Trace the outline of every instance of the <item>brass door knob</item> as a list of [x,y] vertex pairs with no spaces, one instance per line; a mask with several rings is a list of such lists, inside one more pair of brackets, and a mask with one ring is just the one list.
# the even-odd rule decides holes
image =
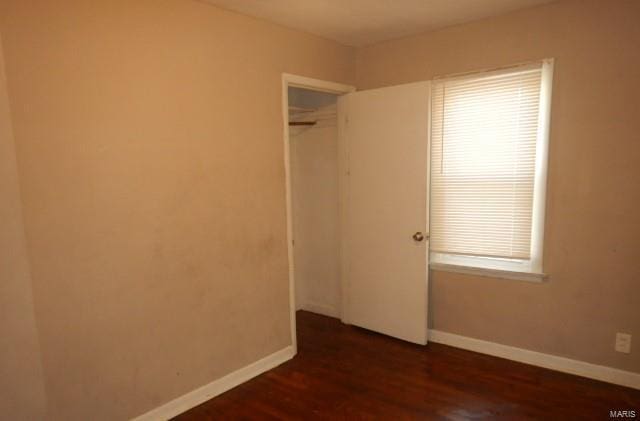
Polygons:
[[425,238],[425,237],[422,232],[416,232],[412,237],[415,241],[420,242],[424,240]]

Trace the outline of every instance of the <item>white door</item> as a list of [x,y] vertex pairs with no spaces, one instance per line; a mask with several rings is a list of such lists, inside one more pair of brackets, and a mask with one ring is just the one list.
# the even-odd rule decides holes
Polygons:
[[338,105],[340,142],[344,152],[343,207],[343,322],[355,325],[415,343],[427,344],[428,238],[428,201],[429,107],[430,83],[423,82],[347,94],[341,97]]

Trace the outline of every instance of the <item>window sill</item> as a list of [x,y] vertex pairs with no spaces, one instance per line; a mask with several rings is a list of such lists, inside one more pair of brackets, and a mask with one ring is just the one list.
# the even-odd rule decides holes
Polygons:
[[548,279],[548,275],[543,273],[525,272],[519,272],[503,270],[457,265],[442,263],[430,263],[429,265],[430,269],[440,271],[457,273],[502,279],[517,280],[538,283],[542,283]]

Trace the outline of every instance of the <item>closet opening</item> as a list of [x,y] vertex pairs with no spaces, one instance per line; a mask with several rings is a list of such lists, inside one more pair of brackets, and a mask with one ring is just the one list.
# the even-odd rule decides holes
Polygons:
[[291,319],[292,341],[296,348],[296,312],[302,310],[336,318],[341,318],[342,294],[341,272],[340,191],[340,154],[337,113],[338,96],[353,91],[351,87],[315,80],[285,75],[283,86],[283,98],[285,130],[285,158],[287,185],[287,209]]

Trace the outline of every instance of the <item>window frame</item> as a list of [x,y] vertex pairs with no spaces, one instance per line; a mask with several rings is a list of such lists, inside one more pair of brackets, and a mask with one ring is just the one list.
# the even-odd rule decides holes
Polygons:
[[[552,57],[535,62],[514,66],[494,71],[478,72],[460,77],[440,78],[436,80],[484,77],[493,74],[504,74],[514,72],[533,65],[541,65],[541,83],[536,148],[532,213],[531,238],[531,246],[530,259],[510,259],[451,254],[429,251],[430,268],[436,270],[468,274],[498,278],[540,282],[548,279],[548,275],[543,272],[543,255],[546,201],[548,158],[554,61]],[[430,207],[432,202],[430,197]]]

